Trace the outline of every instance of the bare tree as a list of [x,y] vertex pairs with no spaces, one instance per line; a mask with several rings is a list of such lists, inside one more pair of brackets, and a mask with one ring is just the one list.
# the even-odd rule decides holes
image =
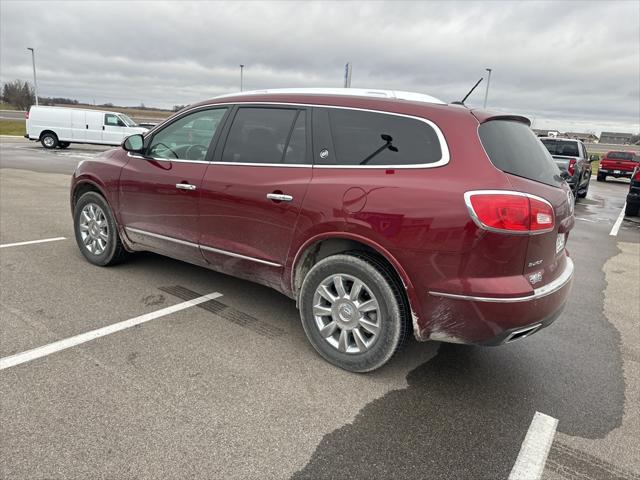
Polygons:
[[15,80],[14,81],[5,83],[2,89],[2,100],[7,103],[21,110],[28,110],[30,106],[35,103],[35,95],[33,87],[27,81]]

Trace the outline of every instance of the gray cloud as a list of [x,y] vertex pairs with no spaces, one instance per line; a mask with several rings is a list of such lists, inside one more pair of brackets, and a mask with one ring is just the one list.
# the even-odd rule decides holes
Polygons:
[[[150,2],[36,2],[1,1],[0,80],[31,79],[31,65],[26,46],[36,47],[40,94],[46,96],[66,96],[88,101],[168,107],[235,91],[239,88],[239,64],[244,62],[246,88],[341,86],[345,61],[353,62],[353,87],[386,88],[424,92],[449,101],[461,98],[488,66],[493,68],[489,105],[496,109],[529,115],[542,128],[639,131],[640,124],[640,4],[635,1],[605,2],[352,2]],[[467,102],[475,107],[482,104],[484,89],[482,85]]]

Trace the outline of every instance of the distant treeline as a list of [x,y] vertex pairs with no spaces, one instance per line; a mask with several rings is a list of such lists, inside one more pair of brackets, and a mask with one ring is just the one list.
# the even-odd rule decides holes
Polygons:
[[[33,87],[28,81],[17,80],[6,82],[2,87],[0,100],[20,110],[28,110],[35,102],[35,91]],[[60,97],[46,97],[38,96],[38,101],[40,105],[81,105],[82,103],[75,99]],[[133,107],[126,107],[118,106],[110,102],[95,106],[107,108],[135,108],[139,110],[167,110],[153,107],[146,107],[143,102],[139,106]],[[175,112],[185,107],[185,105],[174,105],[171,110]]]

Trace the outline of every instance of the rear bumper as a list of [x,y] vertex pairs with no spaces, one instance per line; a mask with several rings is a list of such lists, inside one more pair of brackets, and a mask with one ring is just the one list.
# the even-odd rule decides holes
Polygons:
[[523,338],[551,324],[562,312],[571,290],[574,268],[572,260],[567,256],[564,270],[557,278],[547,284],[536,289],[529,295],[514,297],[505,297],[462,295],[431,291],[429,293],[433,298],[428,309],[431,322],[426,337],[433,340],[469,344],[498,345],[519,338]]
[[[631,178],[633,173],[633,171],[620,170],[606,169],[599,169],[597,174],[601,175],[612,176],[616,178]],[[616,171],[620,173],[615,173]]]

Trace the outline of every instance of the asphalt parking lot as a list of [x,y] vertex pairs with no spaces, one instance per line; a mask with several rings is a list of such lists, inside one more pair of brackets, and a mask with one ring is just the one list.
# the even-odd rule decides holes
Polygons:
[[[118,267],[98,268],[86,262],[75,245],[68,200],[69,176],[79,161],[99,153],[103,148],[72,145],[68,150],[46,151],[37,144],[16,138],[1,138],[0,143],[0,361],[13,355],[148,314],[146,322],[0,371],[0,477],[5,478],[198,478],[277,479],[367,478],[508,479],[536,411],[559,421],[543,474],[543,479],[640,479],[640,247],[640,220],[627,218],[615,229],[629,185],[625,180],[591,183],[588,196],[576,205],[576,225],[566,245],[577,266],[572,295],[563,315],[550,327],[525,340],[494,349],[413,342],[387,366],[370,374],[353,374],[332,367],[317,355],[304,336],[294,302],[268,288],[152,254],[140,254]],[[162,310],[215,292],[216,298],[160,316]],[[22,245],[11,244],[61,237],[65,239]]]

